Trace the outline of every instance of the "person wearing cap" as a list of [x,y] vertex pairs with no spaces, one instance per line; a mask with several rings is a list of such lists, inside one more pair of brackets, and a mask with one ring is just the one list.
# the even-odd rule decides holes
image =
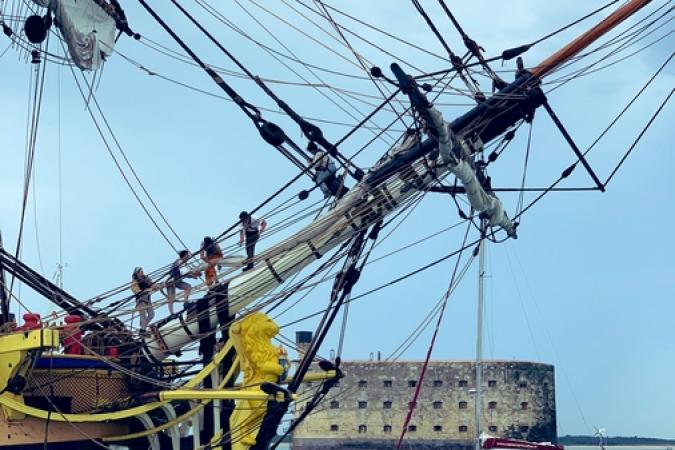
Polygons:
[[266,221],[263,219],[257,219],[252,216],[246,211],[242,211],[239,216],[241,222],[239,246],[246,244],[247,260],[247,264],[243,271],[246,271],[252,269],[254,265],[253,260],[255,253],[255,246],[261,233],[266,229],[267,225]]
[[136,310],[138,311],[140,318],[140,328],[143,332],[154,317],[154,312],[150,297],[153,290],[158,288],[157,283],[153,282],[151,278],[145,274],[142,267],[136,267],[132,275],[132,281],[131,288],[135,295],[136,299]]
[[335,176],[337,168],[334,162],[326,151],[319,149],[317,145],[313,143],[313,145],[308,146],[308,150],[314,155],[310,166],[314,168],[316,177],[315,180],[324,195],[324,198],[328,198],[335,193],[331,188],[331,186],[335,188],[339,184]]

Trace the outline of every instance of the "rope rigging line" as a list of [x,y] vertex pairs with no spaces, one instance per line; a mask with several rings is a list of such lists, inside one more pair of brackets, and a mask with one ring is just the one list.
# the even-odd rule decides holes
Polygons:
[[[341,10],[323,2],[324,6],[329,9],[362,25],[370,29],[395,40],[400,43],[437,58],[445,62],[449,62],[448,58],[416,45],[405,39],[403,39],[364,21]],[[320,13],[310,7],[301,0],[294,0],[299,4],[313,12],[320,15]],[[351,30],[342,25],[339,26],[344,29],[344,30],[356,36]]]
[[[566,168],[556,180],[547,188],[524,208],[521,211],[518,216],[514,216],[514,220],[521,216],[547,194],[563,180],[571,174],[580,160],[577,159],[573,164]],[[629,148],[629,153],[633,149],[656,117],[672,94],[672,90],[667,98],[650,120],[647,125]],[[616,119],[602,132],[603,136],[617,121]],[[627,108],[625,108],[619,115],[623,114]],[[588,153],[590,149],[583,153],[584,155]],[[648,85],[653,79],[653,78],[648,81]],[[642,89],[638,95],[641,94],[644,89]],[[664,66],[659,69],[659,73],[662,69]],[[633,99],[630,104],[635,100]]]
[[[93,100],[94,104],[118,150],[122,156],[126,164],[129,168],[134,178],[155,210],[174,236],[184,248],[187,246],[170,223],[149,192],[137,173],[130,161],[127,155],[113,131],[111,126],[98,101],[96,96],[93,92],[93,87],[83,75],[83,79],[89,90],[90,94],[89,95],[90,99]],[[90,101],[87,101],[87,105],[89,105]]]
[[671,89],[671,90],[658,108],[654,113],[647,123],[640,132],[637,137],[623,156],[617,165],[612,171],[606,179],[604,184],[607,184],[614,176],[619,169],[623,164],[630,154],[634,149],[640,140],[669,101],[675,89]]
[[523,207],[524,196],[527,172],[530,154],[532,137],[533,125],[533,120],[529,125],[529,127],[526,147],[526,151],[524,159],[523,168],[523,172],[520,186],[521,190],[519,194],[517,203],[515,211],[517,216]]
[[643,93],[670,62],[675,55],[674,51],[640,89],[620,112],[599,135],[584,152],[583,155],[587,155],[604,136]]
[[[30,88],[33,92],[33,96],[32,103],[29,103],[28,114],[30,118],[30,125],[27,129],[26,144],[26,156],[24,170],[24,184],[22,196],[22,202],[17,240],[14,254],[16,259],[20,257],[21,247],[24,228],[26,210],[28,202],[29,189],[31,184],[31,179],[33,172],[33,166],[36,148],[36,143],[41,110],[46,68],[46,64],[43,62],[40,68],[39,59],[35,66],[35,86]],[[9,295],[12,296],[13,289],[16,277],[12,274],[9,290]],[[44,45],[48,48],[49,39]],[[31,67],[31,81],[33,70]]]
[[[342,30],[356,37],[360,40],[397,60],[399,60],[405,64],[413,67],[410,62],[405,60],[402,58],[397,56],[360,35],[340,24],[335,24]],[[316,22],[291,5],[288,0],[282,0],[283,3],[296,13],[312,24],[341,45],[346,46],[345,42],[331,33]],[[301,1],[295,0],[304,7],[308,9],[313,13],[325,19],[325,15],[303,3]],[[323,7],[328,9],[328,6],[324,2]],[[374,64],[368,62],[371,66]]]
[[[588,66],[584,69],[579,69],[584,71],[583,73],[564,79],[560,79],[560,86],[570,81],[590,75],[613,66],[626,60],[646,50],[662,41],[675,32],[675,27],[665,34],[647,44],[632,52],[618,59],[590,70],[589,69],[597,64],[597,63]],[[632,44],[625,46],[624,49],[634,45],[634,42]],[[609,58],[602,58],[599,62]],[[557,89],[558,86],[556,86],[550,90]],[[613,52],[613,54],[618,54],[618,52]],[[642,38],[636,40],[636,42],[642,39]],[[552,82],[544,84],[552,84]]]
[[[145,65],[138,62],[116,49],[115,53],[133,66],[151,76],[155,76],[171,83],[198,93],[229,102],[234,102],[231,98],[205,90],[165,75],[155,70],[149,68]],[[375,106],[370,102],[366,102],[359,97],[370,98],[380,98],[372,95],[348,90],[329,85],[312,85],[304,83],[297,85],[310,87],[325,88],[339,91],[353,99],[369,106]],[[310,116],[302,115],[301,117],[309,121],[352,128],[356,126],[355,124],[343,122]],[[253,105],[258,109],[267,113],[282,115],[287,115],[282,111],[257,105]],[[438,106],[466,106],[466,104],[457,104],[439,103]],[[370,125],[363,125],[362,127],[368,129],[372,129],[380,132],[382,128],[377,128]],[[275,83],[274,82],[262,77],[263,81]],[[225,73],[219,70],[218,73]]]
[[247,102],[218,75],[214,70],[204,63],[178,35],[173,30],[148,4],[145,0],[138,0],[141,4],[155,20],[190,56],[211,78],[239,107],[248,117],[266,142],[275,148],[301,170],[312,178],[313,176],[299,159],[283,147],[284,142],[289,145],[306,160],[310,160],[300,148],[276,125],[263,119],[259,110],[253,105]]
[[[324,16],[328,22],[332,25],[346,45],[350,50],[362,68],[366,73],[382,96],[386,101],[388,97],[383,90],[382,85],[377,82],[366,65],[363,58],[353,47],[349,42],[338,25],[334,20],[321,0],[313,0],[324,10]],[[389,105],[393,113],[397,115],[398,119],[405,128],[406,125],[402,118],[406,110],[401,101],[395,97],[393,97],[405,110],[399,114],[389,99]],[[396,92],[400,91],[397,87]],[[390,90],[389,95],[392,95]]]
[[[251,3],[268,14],[312,41],[325,49],[347,63],[360,70],[361,68],[360,64],[343,55],[330,46],[322,42],[288,20],[281,17],[254,0],[247,0]],[[331,35],[321,28],[326,34],[327,34],[338,42],[347,47],[343,42]]]
[[[436,100],[445,90],[450,85],[457,75],[456,71],[437,93],[432,102]],[[365,144],[350,157],[351,161],[372,144],[378,136],[377,135]],[[342,143],[356,131],[356,128],[344,135],[337,143]],[[432,89],[442,82],[447,75],[445,72],[442,77],[435,81],[432,87]],[[392,127],[398,118],[397,116],[384,128]],[[398,144],[400,140],[404,138],[405,134],[403,132],[400,137],[396,140],[392,146]],[[370,113],[373,115],[379,111],[379,108]],[[401,91],[397,89],[392,96],[396,95]],[[405,113],[411,109],[409,105],[404,112]],[[381,108],[388,100],[379,107]],[[360,123],[357,128],[362,125]]]
[[[462,38],[465,46],[472,56],[476,58],[487,74],[489,78],[493,80],[493,90],[500,89],[506,86],[506,84],[492,69],[487,62],[482,54],[484,50],[477,42],[470,38],[466,33],[447,6],[444,0],[438,0],[438,2],[457,30]],[[467,70],[470,78],[472,74]]]
[[[296,54],[266,26],[237,0],[235,0],[236,4],[271,37],[283,48],[297,59],[302,66],[315,78],[322,84],[326,84],[324,80],[308,65],[298,58]],[[318,93],[329,101],[353,119],[358,121],[358,117],[348,110],[334,99],[319,89],[316,89]],[[339,99],[353,110],[360,115],[364,115],[361,110],[345,99],[341,93],[334,91],[333,92]],[[307,79],[287,64],[274,55],[272,55],[276,60],[293,73],[307,83],[310,83]],[[377,123],[373,121],[373,125],[377,128],[381,128]],[[391,139],[391,137],[387,132],[387,136]],[[201,0],[196,0],[200,2]]]
[[[606,55],[602,56],[599,60],[558,79],[568,78],[547,92],[547,94],[574,79],[589,71],[590,68],[620,52],[661,28],[673,19],[672,17],[648,33],[641,37],[639,36],[673,11],[675,7],[672,7],[645,25],[639,26],[651,17],[666,7],[673,0],[669,0],[668,2],[646,16],[622,32],[596,47],[584,53],[580,53],[552,72],[553,74],[573,65],[579,61],[591,55],[611,47],[624,41],[626,41],[611,51]],[[546,83],[553,83],[557,81],[555,79]]]
[[[566,30],[612,6],[620,0],[612,0],[606,4],[570,23],[527,44],[505,50],[502,54],[502,60],[509,60],[514,58],[529,50],[536,45]],[[444,0],[438,0],[441,2]],[[454,19],[450,19],[454,22]],[[445,6],[443,3],[444,8],[445,10]]]
[[[427,350],[426,356],[416,383],[416,388],[411,401],[409,405],[407,413],[403,423],[400,436],[396,446],[396,450],[400,449],[415,408],[417,400],[421,391],[422,385],[431,356],[442,321],[449,296],[453,289],[463,252],[459,252],[457,257],[447,290],[443,297],[436,325],[432,335],[430,343]],[[466,243],[471,228],[471,223],[469,223],[465,232],[462,243],[462,248]],[[485,245],[481,239],[478,246]],[[473,256],[469,261],[470,263],[473,259]]]
[[[427,315],[403,341],[388,356],[384,358],[384,362],[393,362],[397,361],[428,327],[433,319],[438,313],[444,300],[444,294]],[[452,289],[453,293],[471,266],[473,257],[467,261],[457,277],[457,280]],[[351,388],[343,390],[331,399],[338,400],[350,395],[359,388],[353,385]],[[325,410],[325,408],[318,408],[314,411],[318,412]]]
[[71,73],[88,112],[93,121],[96,128],[108,152],[125,182],[132,194],[151,222],[170,247],[177,252],[178,250],[171,240],[157,222],[148,209],[134,188],[119,162],[105,136],[102,129],[97,120],[84,92],[81,85],[74,68],[70,65]]
[[[295,57],[295,53],[285,44],[280,40],[252,14],[238,2],[236,3],[262,28],[280,45]],[[342,105],[338,103],[333,99],[317,89],[320,94],[353,119],[358,121],[358,117],[349,111]],[[265,50],[281,64],[296,75],[306,82],[309,86],[313,85],[304,77],[269,51],[267,47],[261,47]],[[320,82],[326,84],[322,78],[320,77],[312,70],[314,66],[307,64],[296,57],[296,60]],[[344,98],[340,91],[334,91],[337,97],[359,114],[364,115],[361,111]],[[373,122],[373,129],[382,129],[380,126]],[[226,19],[219,15],[220,19],[225,23]],[[229,27],[234,27],[230,23]],[[367,80],[369,78],[362,77]]]
[[[283,111],[298,124],[305,135],[311,142],[315,141],[329,152],[350,174],[356,178],[355,176],[344,163],[345,158],[340,154],[336,147],[325,139],[320,128],[308,122],[300,116],[266,86],[264,82],[258,77],[254,75],[230,52],[210,33],[186,10],[179,4],[177,0],[171,0],[176,7],[231,60],[271,98],[272,98]],[[292,142],[290,138],[286,136],[285,140],[298,151],[298,146]]]
[[411,0],[415,8],[424,19],[427,24],[447,52],[453,67],[458,75],[477,100],[484,97],[476,85],[476,82],[469,76],[468,78],[464,73],[463,64],[461,59],[453,52],[440,33],[429,16],[424,9],[419,0]]

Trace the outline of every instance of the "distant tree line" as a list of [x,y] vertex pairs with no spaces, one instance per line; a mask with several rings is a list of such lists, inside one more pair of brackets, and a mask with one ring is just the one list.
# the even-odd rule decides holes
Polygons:
[[[626,437],[618,436],[616,437],[605,437],[604,440],[605,445],[610,446],[614,445],[633,446],[645,445],[652,446],[675,446],[675,440],[652,438],[633,436],[632,437],[628,436]],[[591,446],[598,445],[599,441],[598,436],[574,435],[576,436],[566,435],[558,438],[558,443],[564,445],[572,445]]]

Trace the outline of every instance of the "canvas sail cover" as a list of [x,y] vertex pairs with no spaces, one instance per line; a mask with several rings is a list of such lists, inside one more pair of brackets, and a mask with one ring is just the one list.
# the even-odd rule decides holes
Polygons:
[[69,53],[74,63],[83,70],[95,70],[100,67],[105,58],[112,53],[115,39],[116,24],[113,18],[94,0],[32,0],[39,5],[47,8],[54,13],[56,23],[67,45]]
[[474,170],[468,162],[463,159],[456,157],[453,151],[453,147],[458,144],[451,134],[447,124],[443,119],[442,114],[433,107],[428,110],[433,122],[429,125],[434,127],[438,136],[440,156],[444,164],[448,164],[448,169],[460,180],[466,191],[467,197],[473,209],[477,211],[486,213],[492,226],[501,226],[509,236],[515,237],[515,227],[504,211],[501,201],[492,193],[486,192],[480,183]]

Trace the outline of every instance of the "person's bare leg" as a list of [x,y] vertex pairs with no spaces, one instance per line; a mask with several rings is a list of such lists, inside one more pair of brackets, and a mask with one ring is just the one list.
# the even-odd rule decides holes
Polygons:
[[176,287],[175,286],[172,288],[168,288],[167,291],[168,295],[167,296],[167,301],[168,307],[170,314],[173,314],[173,304],[175,300],[175,291]]

